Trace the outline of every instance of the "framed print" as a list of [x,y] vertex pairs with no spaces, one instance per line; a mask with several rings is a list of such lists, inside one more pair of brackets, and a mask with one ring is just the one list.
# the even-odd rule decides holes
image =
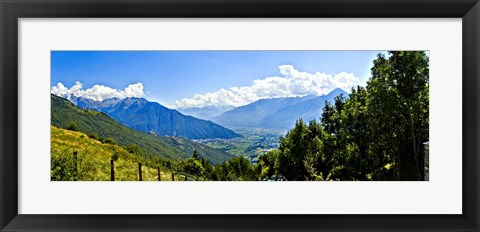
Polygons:
[[321,1],[148,1],[39,1],[1,1],[1,155],[1,231],[100,230],[162,231],[213,230],[260,231],[264,230],[361,231],[479,231],[478,125],[479,1]]

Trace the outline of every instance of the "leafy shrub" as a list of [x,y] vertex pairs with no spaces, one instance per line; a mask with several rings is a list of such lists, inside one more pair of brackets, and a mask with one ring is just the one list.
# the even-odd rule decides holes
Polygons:
[[119,157],[119,153],[115,152],[114,152],[111,158],[113,159],[111,160],[117,161]]
[[115,140],[111,138],[104,138],[102,142],[106,144],[110,144],[115,145],[117,144]]
[[88,137],[92,139],[99,140],[99,137],[97,133],[91,133],[93,134],[88,134]]
[[76,132],[80,131],[79,127],[77,125],[74,121],[70,121],[70,122],[67,128],[65,129],[73,131],[78,131]]
[[141,157],[144,157],[144,153],[143,151],[138,145],[134,144],[129,144],[126,148],[126,149],[129,153],[137,155]]

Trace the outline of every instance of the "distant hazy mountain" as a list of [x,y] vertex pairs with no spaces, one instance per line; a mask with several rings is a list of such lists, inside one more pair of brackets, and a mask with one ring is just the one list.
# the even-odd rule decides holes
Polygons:
[[176,136],[191,139],[224,138],[228,138],[239,137],[240,135],[229,129],[225,128],[210,121],[202,120],[191,116],[187,116],[175,110],[169,109],[158,103],[149,101],[142,98],[128,98],[122,99],[114,98],[101,101],[97,101],[79,97],[81,98],[70,98],[70,101],[82,108],[96,110],[105,113],[119,122],[133,129],[149,133],[165,136]]
[[297,119],[302,118],[306,122],[313,120],[319,121],[321,115],[326,101],[334,103],[334,98],[342,94],[346,97],[349,94],[338,88],[323,96],[319,96],[309,100],[303,101],[293,105],[287,106],[273,113],[262,119],[262,126],[269,128],[293,128]]
[[264,99],[234,109],[226,112],[212,120],[221,125],[229,127],[251,127],[291,129],[297,119],[302,118],[307,122],[311,120],[320,118],[325,101],[333,102],[334,98],[335,97],[341,94],[348,97],[348,93],[339,88],[337,88],[330,92],[329,94],[321,96],[310,95],[303,97],[284,98]]
[[204,107],[194,107],[178,108],[177,110],[182,113],[186,115],[188,115],[201,119],[209,120],[213,120],[214,118],[227,111],[231,110],[236,107],[230,106],[217,107],[215,106],[206,106]]
[[304,97],[278,98],[266,99],[262,99],[244,106],[239,107],[232,110],[228,111],[211,120],[221,125],[235,127],[262,127],[262,120],[267,116],[287,106],[293,105],[300,102],[317,97],[313,95],[309,95]]

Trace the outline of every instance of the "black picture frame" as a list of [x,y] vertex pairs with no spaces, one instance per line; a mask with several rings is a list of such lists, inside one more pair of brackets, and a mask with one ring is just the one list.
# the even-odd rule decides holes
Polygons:
[[[0,66],[0,180],[0,227],[1,231],[177,231],[476,231],[480,231],[479,198],[479,143],[479,83],[480,49],[480,5],[478,0],[274,0],[129,0],[110,1],[106,0],[95,1],[90,0],[0,0],[1,23],[0,28],[1,47]],[[459,215],[92,215],[30,215],[18,214],[18,105],[18,18],[68,18],[175,17],[212,17],[216,18],[233,17],[247,18],[286,17],[321,18],[325,17],[346,18],[358,17],[379,18],[462,18],[463,75],[462,80],[462,114],[463,196],[462,200],[463,214]]]

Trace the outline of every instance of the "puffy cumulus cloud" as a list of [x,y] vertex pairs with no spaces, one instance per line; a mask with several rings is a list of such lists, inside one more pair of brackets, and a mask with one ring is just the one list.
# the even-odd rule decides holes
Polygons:
[[254,80],[251,86],[233,87],[226,89],[221,89],[215,92],[195,95],[191,98],[186,98],[179,100],[175,103],[176,108],[214,106],[242,106],[261,99],[270,98],[293,97],[309,95],[311,94],[320,96],[327,94],[335,88],[340,88],[350,93],[351,88],[356,86],[361,85],[361,81],[352,73],[341,72],[333,76],[325,73],[318,72],[314,73],[302,72],[296,69],[291,65],[283,65],[279,67],[281,76],[277,76],[267,77],[263,79]]
[[114,89],[103,85],[95,85],[88,89],[83,89],[83,84],[78,81],[70,88],[65,87],[60,81],[56,86],[51,87],[51,93],[56,95],[70,99],[72,96],[77,97],[82,97],[90,99],[97,101],[102,101],[106,99],[115,97],[119,98],[134,97],[144,97],[143,87],[144,88],[142,83],[131,84],[123,90]]

